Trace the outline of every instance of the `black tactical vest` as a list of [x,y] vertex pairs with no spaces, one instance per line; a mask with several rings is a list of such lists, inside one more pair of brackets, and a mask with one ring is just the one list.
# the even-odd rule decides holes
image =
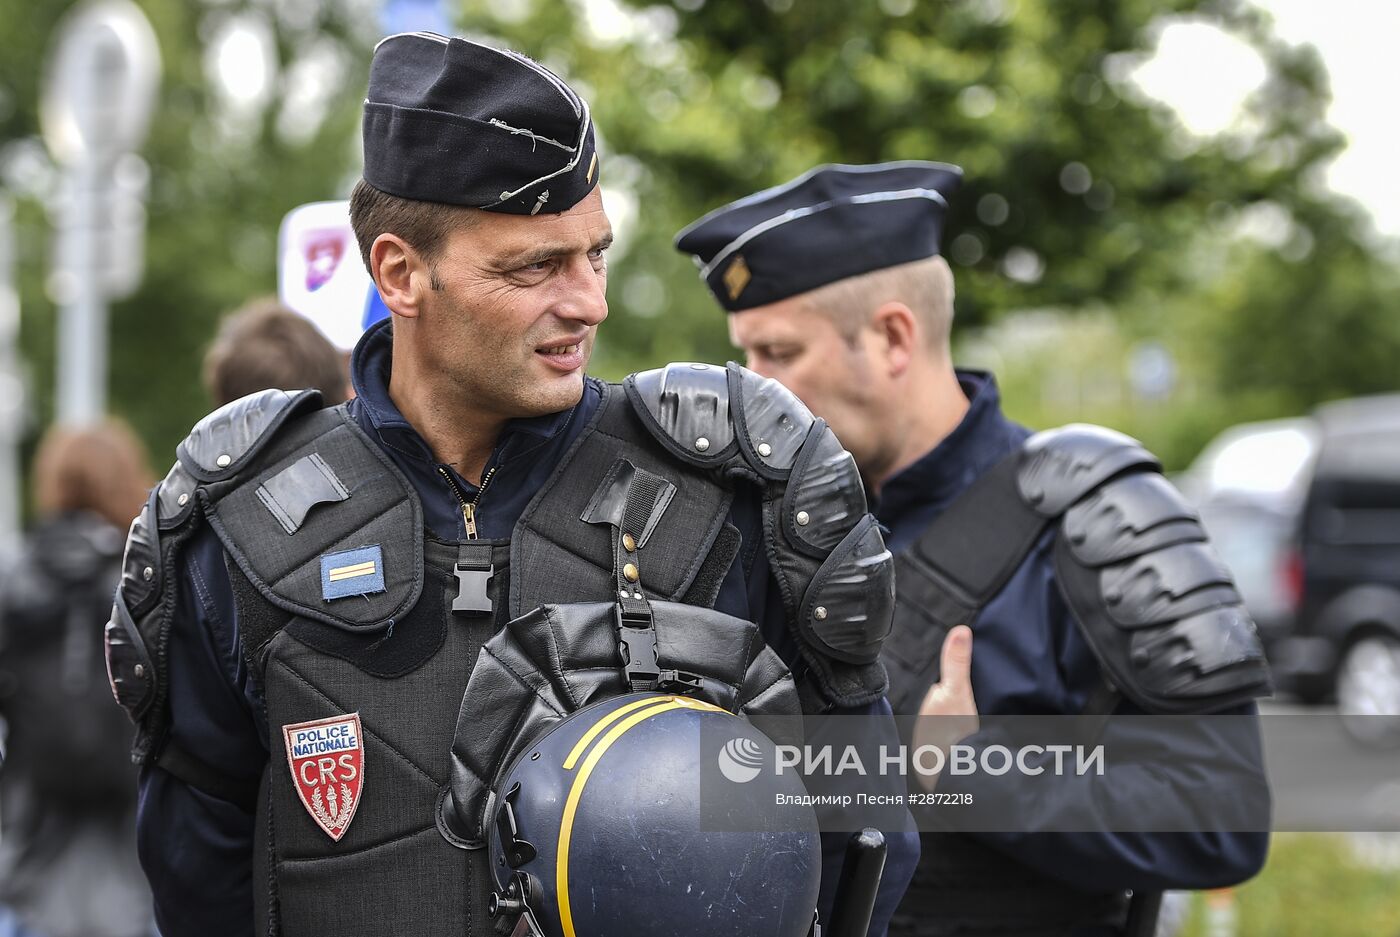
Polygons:
[[[420,503],[411,485],[341,407],[313,412],[314,399],[273,391],[240,401],[206,419],[181,447],[181,458],[134,526],[107,641],[114,692],[139,724],[136,754],[227,800],[239,794],[165,739],[163,657],[179,547],[201,520],[211,524],[226,549],[244,653],[264,689],[270,757],[256,797],[255,893],[260,931],[271,934],[496,933],[486,909],[490,886],[481,828],[497,775],[529,737],[573,709],[635,688],[636,672],[622,663],[650,649],[651,685],[694,694],[740,713],[800,713],[801,703],[857,705],[883,692],[883,670],[875,659],[893,601],[889,559],[859,496],[830,509],[831,433],[778,387],[740,370],[674,366],[607,388],[595,416],[518,521],[510,541],[445,543],[425,534]],[[737,485],[758,485],[773,521],[802,513],[800,549],[770,526],[769,554],[788,588],[789,626],[802,650],[798,686],[752,625],[708,609],[743,543],[726,519]],[[730,392],[707,430],[725,459],[681,459],[639,411],[666,414],[698,381],[717,378]],[[763,431],[765,415],[791,436],[787,463],[752,470],[736,436]],[[301,749],[289,731],[326,719],[341,735]],[[727,408],[740,409],[744,388],[761,410],[736,432]],[[754,451],[771,455],[775,444],[747,439]],[[861,569],[861,582],[833,573]]]
[[[1262,646],[1227,569],[1217,559],[1194,511],[1161,475],[1159,462],[1133,439],[1099,427],[1076,425],[1039,433],[981,477],[943,512],[916,542],[897,557],[897,604],[892,631],[882,653],[890,674],[889,699],[896,714],[915,714],[928,688],[938,681],[942,641],[956,624],[975,625],[980,610],[999,593],[1047,531],[1056,530],[1053,552],[1057,584],[1102,667],[1103,684],[1092,694],[1084,714],[1106,718],[1124,697],[1149,713],[1217,712],[1271,692]],[[962,833],[923,833],[920,863],[889,932],[900,937],[995,935],[1002,937],[1057,937],[1093,924],[1122,928],[1129,919],[1131,895],[1121,892],[1081,893]]]

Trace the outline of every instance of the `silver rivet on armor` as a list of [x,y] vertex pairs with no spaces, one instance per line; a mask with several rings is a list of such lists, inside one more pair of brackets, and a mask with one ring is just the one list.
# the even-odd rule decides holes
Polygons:
[[148,581],[152,579],[154,575],[154,571],[152,567],[148,566],[143,569],[142,573],[143,579]]
[[137,663],[134,668],[134,674],[138,679],[144,677],[145,671],[144,665]]
[[810,515],[804,511],[799,511],[797,514],[795,519],[798,526],[805,526],[809,524],[810,520]]
[[643,594],[639,592],[635,592],[632,596],[633,599],[639,600],[643,600]]
[[762,443],[757,448],[758,454],[763,457],[769,457],[772,453],[772,447],[766,443]]
[[188,493],[183,493],[178,497],[177,502],[179,506],[183,506],[187,504],[189,500],[190,496]]
[[706,437],[701,437],[696,440],[694,447],[698,451],[703,452],[707,451],[710,445],[710,441]]
[[709,365],[696,363],[690,365],[691,370],[704,371],[709,369]]
[[825,620],[827,616],[827,609],[822,606],[817,606],[814,610],[814,617],[818,620]]
[[619,597],[625,599],[629,597],[629,591],[625,590],[619,590]]
[[227,467],[231,463],[232,459],[228,454],[220,454],[216,460],[216,465],[221,468]]

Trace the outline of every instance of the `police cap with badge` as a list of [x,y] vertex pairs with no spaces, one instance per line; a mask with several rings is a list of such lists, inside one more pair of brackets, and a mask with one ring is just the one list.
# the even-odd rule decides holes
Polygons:
[[519,53],[424,31],[390,36],[376,46],[363,110],[364,180],[378,190],[403,198],[465,206],[513,214],[559,213],[567,210],[588,195],[598,182],[599,170],[590,106],[553,72]]
[[902,161],[872,165],[823,165],[785,184],[770,188],[716,209],[680,231],[675,242],[677,249],[694,256],[703,281],[726,311],[732,313],[773,303],[842,279],[937,255],[949,200],[961,184],[962,172],[957,166],[927,161]]
[[[893,629],[881,652],[890,678],[889,700],[897,713],[916,711],[925,689],[938,679],[940,633],[971,620],[998,594],[1050,526],[1060,528],[1053,557],[1058,585],[1102,667],[1103,687],[1090,701],[1090,709],[1109,713],[1123,696],[1148,713],[1218,712],[1271,693],[1271,682],[1258,632],[1227,569],[1217,556],[1196,513],[1161,473],[1160,462],[1134,439],[1101,427],[1075,424],[1035,434],[961,495],[896,562],[897,598]],[[694,256],[705,284],[730,314],[768,305],[840,280],[937,254],[949,199],[961,184],[962,170],[942,163],[904,161],[865,166],[829,165],[716,209],[679,232],[675,247]]]

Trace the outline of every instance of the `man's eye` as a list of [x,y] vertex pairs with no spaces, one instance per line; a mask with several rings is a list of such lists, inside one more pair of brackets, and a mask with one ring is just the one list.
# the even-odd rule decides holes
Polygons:
[[532,277],[546,273],[550,268],[550,261],[547,260],[523,265],[514,271],[514,274]]

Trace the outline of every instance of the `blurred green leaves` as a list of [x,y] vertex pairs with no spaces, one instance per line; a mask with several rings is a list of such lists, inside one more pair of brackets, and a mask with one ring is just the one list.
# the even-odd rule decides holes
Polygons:
[[[818,163],[930,158],[963,165],[967,176],[944,243],[957,275],[960,337],[1024,309],[1106,312],[1117,325],[1121,348],[1152,336],[1180,359],[1180,391],[1165,403],[1079,396],[1075,405],[1042,400],[1041,384],[1003,375],[1012,412],[1047,422],[1100,417],[1126,424],[1179,465],[1217,428],[1240,419],[1294,412],[1324,398],[1398,386],[1400,301],[1393,272],[1377,255],[1355,208],[1320,190],[1319,172],[1345,142],[1323,119],[1328,99],[1325,70],[1313,49],[1288,47],[1271,37],[1267,19],[1244,3],[1191,0],[1044,4],[1006,0],[837,4],[799,1],[620,3],[642,23],[627,38],[589,39],[597,8],[574,0],[537,0],[513,7],[509,22],[493,16],[494,4],[476,0],[463,4],[463,26],[499,37],[587,84],[607,151],[634,159],[641,170],[629,182],[639,206],[626,254],[613,266],[612,319],[605,328],[599,365],[613,375],[669,357],[729,355],[721,318],[687,263],[667,253],[675,230],[719,204],[792,177]],[[1269,78],[1249,101],[1243,126],[1208,139],[1189,135],[1166,106],[1146,98],[1129,80],[1133,67],[1151,52],[1154,25],[1165,15],[1193,16],[1218,25],[1252,44],[1268,65]],[[641,276],[659,282],[663,312],[634,306],[627,283]],[[1257,215],[1290,232],[1267,245],[1241,234],[1242,219]]]
[[[1355,208],[1319,189],[1319,172],[1344,143],[1325,122],[1326,75],[1314,51],[1279,44],[1261,15],[1233,0],[1089,0],[1051,5],[1018,0],[883,0],[861,3],[737,0],[462,0],[455,13],[464,34],[517,47],[567,75],[591,100],[605,151],[602,176],[622,238],[611,268],[610,305],[594,370],[611,378],[667,359],[732,357],[723,317],[670,241],[680,227],[717,205],[790,178],[818,163],[918,158],[958,163],[968,174],[945,239],[958,279],[958,336],[970,339],[1028,309],[1107,324],[1106,348],[1121,351],[1149,338],[1166,346],[1179,361],[1178,389],[1166,400],[1138,401],[1130,391],[1095,397],[1093,386],[1125,383],[1110,349],[1096,360],[1111,378],[1079,381],[1092,391],[1058,396],[1054,372],[1076,359],[1050,348],[1045,370],[1004,356],[1010,411],[1038,423],[1094,418],[1118,422],[1180,464],[1217,428],[1240,419],[1296,412],[1324,398],[1396,387],[1400,342],[1400,289]],[[140,0],[160,38],[165,70],[162,102],[144,155],[152,171],[147,276],[139,292],[113,309],[112,403],[152,444],[159,463],[207,405],[198,385],[199,358],[220,313],[275,287],[275,233],[283,213],[303,202],[345,196],[358,168],[358,114],[370,50],[378,30],[372,3],[326,0]],[[1269,66],[1269,79],[1250,101],[1245,126],[1204,140],[1187,134],[1167,107],[1144,97],[1129,79],[1164,15],[1193,16],[1221,25],[1254,45]],[[38,196],[48,183],[32,158],[42,58],[64,4],[0,0],[7,27],[0,51],[0,178]],[[21,203],[25,353],[34,370],[36,417],[51,410],[53,310],[42,289],[50,236],[39,203]],[[226,84],[249,93],[261,79],[253,70],[215,82],[210,52],[240,16],[270,37],[266,86],[258,106],[231,112]],[[318,75],[330,88],[318,107],[306,105],[307,86]],[[1072,326],[1050,342],[1076,342]]]
[[[298,203],[348,194],[347,180],[358,171],[358,109],[374,33],[373,18],[342,3],[307,0],[294,13],[275,4],[201,3],[182,0],[138,0],[158,35],[163,63],[161,98],[143,154],[150,170],[145,279],[135,295],[112,306],[110,408],[130,420],[148,443],[160,472],[173,458],[174,445],[210,406],[199,383],[200,360],[219,316],[254,296],[275,292],[276,233],[282,216]],[[70,4],[0,1],[0,15],[9,25],[0,44],[0,96],[10,105],[0,125],[0,178],[15,183],[15,155],[36,150],[38,97],[44,61],[54,26]],[[36,428],[52,414],[55,308],[43,289],[52,239],[41,201],[52,195],[59,178],[40,166],[30,173],[20,216],[23,351],[31,369],[31,406]],[[224,88],[210,79],[216,65],[212,49],[238,23],[263,29],[269,38],[266,89],[260,105],[233,115]],[[298,61],[310,53],[340,55],[345,71],[324,109],[302,103],[299,125],[282,116],[288,101],[306,100],[293,78]],[[230,69],[237,93],[248,95],[262,79],[261,69]]]

